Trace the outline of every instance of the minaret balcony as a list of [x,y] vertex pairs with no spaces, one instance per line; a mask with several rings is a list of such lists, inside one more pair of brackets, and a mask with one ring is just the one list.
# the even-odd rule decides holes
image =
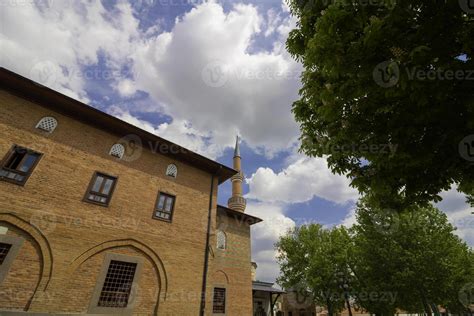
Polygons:
[[228,207],[234,210],[240,211],[242,212],[245,210],[246,206],[246,199],[241,196],[234,196],[228,199]]
[[244,175],[243,174],[241,170],[239,173],[235,174],[231,177],[231,180],[232,182],[237,181],[243,182]]

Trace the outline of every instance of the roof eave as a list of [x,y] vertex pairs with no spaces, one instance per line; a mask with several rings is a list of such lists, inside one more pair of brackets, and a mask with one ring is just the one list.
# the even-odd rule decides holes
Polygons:
[[257,217],[238,211],[233,210],[227,207],[221,205],[217,205],[217,209],[219,213],[226,216],[235,218],[240,221],[243,222],[247,223],[249,225],[253,225],[263,221],[263,220]]
[[273,286],[274,283],[265,282],[257,281],[253,281],[252,284],[252,290],[254,291],[269,292],[273,294],[283,294],[287,293],[286,291],[275,288]]

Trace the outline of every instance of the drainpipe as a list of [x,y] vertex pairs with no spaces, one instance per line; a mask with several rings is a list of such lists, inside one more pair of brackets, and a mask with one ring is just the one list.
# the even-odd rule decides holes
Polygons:
[[199,316],[204,316],[205,311],[206,299],[207,278],[208,270],[209,250],[211,226],[212,210],[213,199],[214,185],[214,177],[218,172],[218,171],[211,176],[211,185],[209,203],[208,216],[207,229],[206,242],[204,260],[203,276],[202,289],[201,297],[200,312]]

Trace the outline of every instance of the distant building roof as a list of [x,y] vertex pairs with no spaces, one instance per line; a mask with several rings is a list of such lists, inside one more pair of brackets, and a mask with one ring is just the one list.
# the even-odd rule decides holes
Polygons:
[[2,67],[0,67],[0,76],[1,88],[57,112],[116,135],[120,138],[132,134],[138,136],[144,144],[149,142],[155,145],[162,145],[173,150],[161,153],[164,155],[189,164],[199,169],[204,170],[217,176],[219,184],[231,178],[237,171],[176,144],[105,113],[75,99],[69,97]]
[[257,281],[253,281],[252,283],[252,287],[253,291],[257,291],[268,292],[276,294],[282,294],[287,293],[284,291],[273,287],[274,283],[265,282]]

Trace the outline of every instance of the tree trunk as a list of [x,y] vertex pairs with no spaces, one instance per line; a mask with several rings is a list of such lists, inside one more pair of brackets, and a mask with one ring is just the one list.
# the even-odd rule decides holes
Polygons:
[[330,299],[329,298],[325,299],[327,300],[328,316],[333,316],[333,313]]
[[432,316],[432,312],[430,308],[426,298],[422,290],[420,290],[421,300],[422,298],[422,303],[424,307],[426,315],[428,316]]
[[437,305],[433,303],[432,302],[430,306],[435,316],[441,316]]

